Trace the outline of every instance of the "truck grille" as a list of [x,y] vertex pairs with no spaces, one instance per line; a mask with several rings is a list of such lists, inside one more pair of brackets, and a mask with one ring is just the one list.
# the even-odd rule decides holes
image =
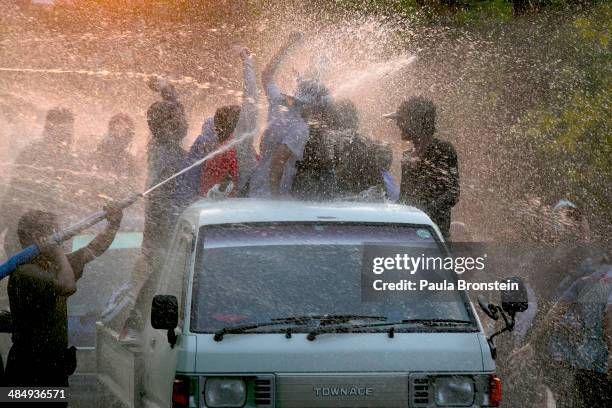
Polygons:
[[274,389],[274,376],[259,376],[254,379],[254,393],[255,405],[262,408],[267,407],[271,408],[274,407],[274,398],[275,394]]
[[410,383],[410,394],[411,398],[412,406],[416,408],[421,407],[428,407],[430,402],[430,379],[426,376],[412,376]]
[[276,378],[277,399],[278,405],[284,408],[336,408],[340,407],[363,408],[373,407],[386,408],[406,408],[409,404],[409,382],[407,374],[374,374],[368,375],[339,373],[335,374],[310,375],[306,374],[279,374]]

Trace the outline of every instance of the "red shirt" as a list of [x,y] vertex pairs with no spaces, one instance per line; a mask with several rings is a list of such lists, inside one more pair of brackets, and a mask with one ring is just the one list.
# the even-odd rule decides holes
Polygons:
[[[237,154],[235,148],[231,148],[226,151],[206,161],[202,174],[201,185],[201,194],[205,196],[214,185],[223,183],[229,175],[234,185],[235,189],[238,181],[238,173]],[[232,138],[230,138],[223,144],[231,142]],[[231,196],[235,196],[235,191],[232,191]]]

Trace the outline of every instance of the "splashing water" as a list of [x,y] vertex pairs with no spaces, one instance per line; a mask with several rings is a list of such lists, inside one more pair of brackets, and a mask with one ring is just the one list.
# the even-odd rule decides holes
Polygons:
[[348,70],[340,73],[334,78],[330,80],[330,86],[334,97],[339,98],[345,98],[351,96],[356,91],[361,89],[365,86],[370,86],[390,76],[398,73],[416,61],[416,56],[402,56],[383,62],[371,64],[361,69]]
[[253,131],[245,134],[239,138],[232,140],[232,141],[221,146],[201,159],[189,166],[174,174],[168,178],[152,186],[140,195],[145,196],[149,194],[153,191],[167,183],[173,180],[192,169],[201,165],[205,162],[225,152],[244,141],[254,138],[258,133],[257,131]]
[[[122,72],[103,70],[96,71],[90,70],[49,69],[18,68],[0,67],[0,71],[5,72],[30,73],[53,74],[72,74],[102,77],[130,78],[140,78],[146,81],[152,78],[158,77],[161,75],[128,71]],[[168,78],[164,77],[165,80],[173,84],[183,85],[188,84],[195,86],[201,89],[208,89],[212,86],[209,82],[201,83],[192,77],[188,76],[182,76],[181,78],[177,79]]]

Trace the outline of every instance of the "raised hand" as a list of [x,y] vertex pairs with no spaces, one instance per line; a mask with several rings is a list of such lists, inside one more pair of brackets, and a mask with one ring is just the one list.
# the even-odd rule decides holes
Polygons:
[[111,225],[115,226],[119,226],[121,222],[123,215],[123,209],[119,202],[114,201],[110,201],[107,205],[104,206],[104,210],[107,214],[106,218]]
[[240,59],[241,57],[242,61],[245,61],[251,58],[253,54],[252,53],[248,47],[241,47],[239,51]]

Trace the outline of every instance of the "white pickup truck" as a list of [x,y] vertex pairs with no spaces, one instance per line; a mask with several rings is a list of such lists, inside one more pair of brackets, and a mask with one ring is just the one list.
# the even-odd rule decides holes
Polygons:
[[[495,374],[495,361],[475,310],[465,292],[456,292],[456,298],[437,308],[434,291],[426,305],[361,302],[361,264],[364,244],[433,244],[446,251],[440,231],[422,211],[401,205],[360,203],[313,203],[243,199],[218,201],[202,201],[190,207],[180,218],[151,308],[142,346],[137,352],[118,343],[116,333],[97,323],[97,363],[101,406],[162,408],[178,407],[478,407],[497,406],[501,398],[501,381]],[[513,316],[516,311],[507,303],[503,308]]]

